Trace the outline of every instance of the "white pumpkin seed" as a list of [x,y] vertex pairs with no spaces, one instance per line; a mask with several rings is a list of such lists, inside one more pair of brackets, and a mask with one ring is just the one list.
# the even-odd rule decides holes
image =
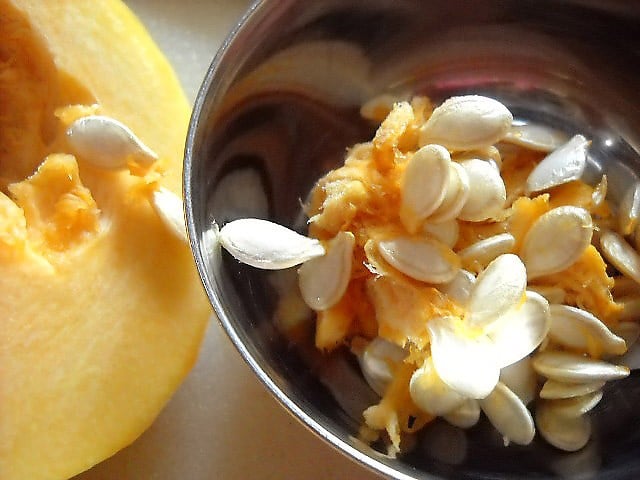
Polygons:
[[241,262],[257,268],[273,270],[288,268],[325,254],[325,250],[318,240],[307,237],[285,227],[262,219],[247,218],[235,220],[226,224],[220,229],[219,236],[221,245],[235,258]]
[[495,387],[499,378],[500,368],[494,354],[494,343],[485,335],[475,336],[460,334],[460,319],[449,317],[438,317],[428,320],[427,327],[431,343],[431,351],[434,367],[441,380],[451,388],[465,397],[478,399],[486,397]]
[[550,402],[550,408],[554,409],[555,413],[564,417],[579,417],[589,412],[599,403],[602,398],[603,394],[602,390],[599,390],[580,396],[564,399],[560,399]]
[[428,220],[423,226],[423,232],[427,235],[436,239],[451,248],[455,246],[459,237],[459,225],[457,220],[453,219],[448,221],[440,223],[432,223]]
[[629,375],[629,370],[626,366],[621,366],[598,360],[593,359],[573,353],[553,351],[544,351],[536,354],[533,358],[533,367],[540,374],[550,379],[562,382],[573,383],[585,383],[599,381],[606,381],[624,378]]
[[618,228],[621,235],[630,235],[637,227],[640,216],[640,183],[636,182],[627,189],[620,203],[617,216],[619,224]]
[[476,159],[464,161],[460,164],[465,170],[469,179],[469,191],[468,198],[458,216],[461,220],[477,222],[496,217],[503,209],[506,201],[506,188],[503,180],[499,173],[492,165],[485,161]]
[[499,381],[494,390],[486,398],[479,400],[480,407],[492,424],[503,436],[505,440],[505,445],[511,442],[521,445],[528,445],[533,439],[535,435],[535,428],[533,419],[529,411],[519,397]]
[[399,237],[392,240],[378,242],[377,248],[380,254],[391,265],[404,274],[419,281],[436,284],[449,282],[454,278],[460,268],[460,261],[457,255],[448,247],[440,241],[429,238],[418,239],[410,237]]
[[532,366],[531,359],[528,355],[521,360],[501,369],[500,374],[500,381],[519,397],[526,406],[536,397],[537,383],[537,375]]
[[640,284],[640,256],[628,242],[621,236],[614,231],[605,230],[600,233],[600,245],[603,256],[616,268],[623,274]]
[[559,449],[570,452],[579,450],[587,444],[591,435],[591,421],[588,416],[568,417],[561,415],[553,407],[553,402],[541,402],[536,410],[536,424],[541,435],[547,442]]
[[420,146],[432,143],[440,144],[452,151],[471,150],[490,146],[502,139],[510,129],[513,118],[511,113],[502,103],[487,97],[470,95],[450,98],[434,110],[430,118],[423,126],[420,131]]
[[353,248],[355,244],[355,236],[350,232],[339,232],[333,239],[328,242],[325,255],[311,259],[302,264],[298,272],[300,292],[305,303],[311,308],[317,311],[325,310],[336,304],[342,297],[347,288],[351,277]]
[[163,187],[161,187],[153,192],[153,199],[152,204],[159,217],[168,228],[173,233],[184,242],[188,243],[188,238],[184,218],[184,209],[182,199],[177,195]]
[[449,152],[443,147],[439,145],[427,145],[417,150],[408,162],[403,176],[401,188],[402,194],[402,200],[400,212],[400,218],[407,229],[410,233],[415,233],[422,222],[441,205],[444,199],[450,182],[451,161]]
[[569,383],[548,379],[543,385],[539,395],[543,399],[565,399],[583,396],[601,390],[606,382],[604,381],[597,381],[581,383]]
[[480,149],[461,152],[456,152],[452,155],[452,159],[456,162],[462,162],[467,160],[476,159],[484,160],[492,164],[493,167],[500,171],[502,167],[502,156],[499,149],[492,145]]
[[548,336],[555,342],[561,345],[586,352],[593,350],[595,354],[622,355],[626,350],[626,344],[623,338],[616,335],[601,321],[589,312],[575,307],[564,305],[550,305],[551,325]]
[[466,429],[476,425],[479,420],[481,409],[478,401],[474,399],[465,399],[464,403],[454,410],[441,416],[447,421],[447,422],[457,427]]
[[544,152],[552,152],[567,142],[567,136],[563,133],[546,126],[537,124],[516,124],[514,123],[502,141],[524,147],[532,150]]
[[423,365],[414,372],[411,378],[409,388],[410,395],[415,404],[422,410],[436,416],[447,414],[457,409],[465,402],[466,398],[442,381],[435,370],[431,356],[425,360]]
[[500,368],[506,367],[520,360],[535,350],[542,342],[548,334],[550,321],[549,306],[547,300],[535,293],[527,291],[525,301],[516,305],[491,325],[488,334],[494,344],[494,351]]
[[458,216],[468,199],[469,195],[469,178],[467,172],[460,164],[451,161],[450,166],[449,182],[444,199],[437,209],[429,216],[428,221],[431,223],[440,223],[453,220]]
[[586,167],[587,149],[590,143],[581,135],[575,135],[571,140],[547,156],[536,166],[527,179],[527,191],[530,193],[535,193],[555,187],[581,178]]
[[462,306],[466,306],[470,297],[472,289],[477,278],[470,272],[463,269],[460,269],[456,275],[451,281],[439,286],[440,291],[448,296],[448,298]]
[[512,309],[514,305],[520,305],[525,297],[526,281],[526,273],[525,268],[518,256],[511,254],[504,254],[492,261],[478,276],[470,297],[465,319],[472,327],[484,327],[494,322],[500,317]]
[[458,252],[458,254],[463,265],[470,266],[477,264],[481,266],[485,266],[490,262],[499,256],[511,252],[515,243],[515,238],[509,233],[503,233],[483,239],[469,246]]
[[567,268],[580,258],[585,250],[590,244],[593,232],[593,226],[591,217],[588,211],[580,207],[568,206],[562,206],[553,209],[544,214],[537,219],[526,234],[521,251],[521,256],[527,268],[527,275],[530,280],[537,277],[559,272]]
[[110,117],[97,115],[82,117],[72,123],[66,131],[67,140],[72,152],[86,161],[100,168],[113,169],[125,168],[130,159],[143,166],[147,166],[158,160],[158,155],[148,147],[124,124]]
[[367,345],[362,354],[358,358],[363,375],[366,381],[377,394],[382,397],[393,378],[393,374],[394,368],[406,357],[407,353],[404,349],[380,337],[376,337]]

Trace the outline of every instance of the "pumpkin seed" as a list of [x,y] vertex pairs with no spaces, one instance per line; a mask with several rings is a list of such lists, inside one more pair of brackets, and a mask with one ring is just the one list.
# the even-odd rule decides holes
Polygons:
[[518,361],[536,349],[546,337],[549,330],[550,317],[548,301],[534,292],[527,292],[525,300],[504,314],[489,331],[488,335],[494,343],[494,351],[500,368],[506,367]]
[[527,275],[530,280],[537,277],[559,272],[567,268],[577,261],[590,244],[593,232],[593,225],[589,212],[583,208],[571,206],[562,206],[553,209],[544,214],[537,219],[526,234],[521,251],[521,256],[527,268]]
[[518,361],[501,369],[500,374],[500,381],[519,397],[526,406],[536,397],[537,383],[537,375],[532,366],[531,359],[529,355]]
[[76,120],[69,126],[66,133],[68,142],[72,152],[88,162],[100,168],[113,169],[125,168],[130,160],[134,161],[143,166],[147,166],[158,160],[158,155],[148,147],[124,124],[110,117],[98,115],[90,115]]
[[422,222],[441,205],[447,193],[447,188],[450,182],[451,162],[449,153],[445,148],[438,145],[428,145],[419,149],[408,162],[404,173],[401,187],[402,195],[402,200],[400,212],[400,217],[407,230],[411,233],[415,233]]
[[460,259],[465,266],[478,265],[485,266],[500,255],[511,252],[515,244],[515,238],[509,233],[502,233],[479,241],[469,246],[458,252]]
[[432,358],[430,357],[425,360],[422,366],[415,371],[411,378],[409,387],[410,395],[415,404],[422,410],[436,416],[447,414],[457,409],[465,402],[466,398],[446,384],[442,380],[438,375],[434,367]]
[[485,161],[475,159],[465,161],[460,164],[465,170],[469,179],[469,191],[468,198],[458,216],[461,220],[477,222],[487,220],[496,216],[503,210],[506,200],[506,188],[503,180],[499,173],[492,165]]
[[353,248],[355,243],[355,236],[350,232],[340,232],[328,243],[325,255],[311,259],[302,264],[298,272],[300,291],[303,299],[308,306],[316,311],[325,310],[336,304],[344,294],[351,278]]
[[457,220],[453,219],[448,221],[440,223],[431,223],[428,220],[423,226],[423,232],[427,235],[436,239],[451,248],[453,248],[457,242],[459,237],[459,225]]
[[460,334],[456,322],[461,320],[450,317],[438,317],[430,320],[427,324],[431,345],[431,351],[434,367],[440,379],[456,392],[460,393],[463,397],[479,399],[489,395],[499,380],[499,368],[494,349],[494,345],[490,338],[485,335],[475,336]]
[[441,416],[449,423],[460,428],[470,428],[478,423],[481,411],[479,402],[474,399],[465,399],[465,401],[457,408]]
[[551,407],[555,410],[555,413],[564,417],[579,417],[589,412],[599,403],[602,398],[603,394],[602,390],[596,390],[596,391],[583,395],[565,399],[560,399],[549,402]]
[[465,169],[459,163],[451,162],[450,167],[449,183],[445,195],[441,203],[429,217],[428,220],[431,223],[440,223],[453,220],[458,216],[468,199],[469,195],[469,178]]
[[533,419],[529,411],[519,397],[499,381],[495,388],[486,398],[479,400],[480,407],[495,428],[502,434],[506,444],[513,442],[519,445],[528,445],[533,439],[535,435],[535,428]]
[[586,167],[587,153],[587,149],[590,144],[583,135],[576,135],[565,144],[552,152],[546,157],[536,166],[527,179],[527,191],[530,193],[535,193],[555,187],[581,178]]
[[487,161],[495,168],[500,171],[502,167],[502,156],[499,149],[492,145],[480,149],[460,152],[456,152],[452,155],[452,159],[456,162],[460,162],[473,159],[478,159]]
[[623,338],[616,335],[601,321],[589,312],[575,307],[564,305],[550,305],[551,325],[549,332],[549,337],[558,344],[587,352],[593,349],[597,352],[613,355],[622,355],[626,350],[626,344]]
[[241,262],[256,268],[274,270],[288,268],[325,254],[325,250],[318,240],[309,238],[283,226],[265,220],[252,218],[245,218],[232,221],[226,224],[220,229],[219,238],[221,245],[235,258]]
[[453,301],[463,306],[466,306],[470,297],[472,289],[477,278],[470,272],[463,269],[460,269],[456,275],[451,281],[439,286],[440,291],[448,296]]
[[428,238],[418,239],[410,237],[399,237],[392,240],[379,242],[377,246],[380,254],[388,263],[406,275],[417,280],[429,283],[445,283],[452,280],[460,268],[460,261],[458,257],[449,247],[435,239]]
[[561,415],[553,406],[553,402],[541,402],[536,410],[536,424],[540,433],[545,440],[552,445],[562,450],[571,452],[579,450],[587,444],[591,435],[591,422],[588,416],[569,417]]
[[514,122],[511,128],[502,140],[504,142],[513,144],[537,151],[546,152],[551,152],[557,149],[567,141],[566,135],[556,130],[543,125],[518,123]]
[[359,363],[364,377],[367,382],[376,393],[381,397],[385,394],[386,389],[393,379],[393,374],[394,368],[406,357],[407,353],[404,349],[380,337],[376,337],[367,345],[361,355],[358,356]]
[[435,143],[442,145],[452,151],[470,150],[483,148],[492,145],[503,138],[510,129],[513,118],[508,109],[501,103],[494,99],[481,96],[470,95],[468,96],[452,97],[435,109],[426,123],[420,129],[420,145]]
[[539,395],[543,399],[565,399],[583,396],[600,390],[605,385],[605,381],[597,381],[581,383],[569,383],[548,379],[543,385]]
[[628,242],[621,236],[617,233],[609,230],[605,230],[600,233],[600,245],[603,256],[616,268],[623,274],[640,284],[640,256]]
[[533,367],[540,374],[550,379],[562,382],[571,383],[586,383],[598,381],[606,381],[624,378],[629,375],[629,368],[594,359],[572,353],[553,351],[544,351],[536,354],[533,358]]
[[500,256],[492,262],[486,268],[477,278],[469,300],[468,311],[465,320],[474,327],[482,327],[491,323],[511,309],[515,305],[519,305],[525,297],[526,281],[526,272],[524,266],[518,257],[512,254],[506,254]]

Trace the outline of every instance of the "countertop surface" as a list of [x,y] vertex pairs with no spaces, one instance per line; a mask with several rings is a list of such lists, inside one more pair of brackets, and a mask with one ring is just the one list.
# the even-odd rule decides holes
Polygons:
[[[305,428],[278,404],[260,383],[236,351],[216,319],[212,318],[198,361],[194,369],[150,429],[131,446],[79,476],[75,480],[215,480],[322,479],[376,480],[380,478],[344,457]],[[211,60],[227,34],[249,5],[248,0],[126,0],[127,4],[136,12],[174,66],[189,98],[193,102]]]

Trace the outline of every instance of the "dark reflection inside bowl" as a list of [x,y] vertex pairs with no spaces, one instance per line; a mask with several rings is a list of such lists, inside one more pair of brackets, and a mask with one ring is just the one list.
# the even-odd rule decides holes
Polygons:
[[[594,435],[588,447],[571,454],[557,451],[538,438],[529,447],[504,446],[502,439],[486,421],[466,432],[439,422],[424,429],[405,453],[395,460],[357,440],[362,410],[377,399],[361,377],[352,356],[342,350],[325,357],[313,348],[313,322],[309,316],[294,338],[287,338],[274,320],[279,290],[289,274],[259,271],[240,264],[216,247],[211,232],[214,224],[252,215],[304,230],[301,203],[319,177],[342,162],[347,146],[370,139],[376,128],[359,117],[361,102],[380,92],[427,94],[436,102],[453,95],[471,93],[492,96],[506,104],[518,120],[551,126],[570,135],[580,132],[592,140],[586,179],[594,183],[606,172],[614,203],[640,173],[640,93],[637,89],[640,73],[640,6],[626,2],[524,1],[436,2],[401,0],[298,2],[287,0],[258,2],[233,39],[213,63],[197,102],[187,145],[185,169],[186,209],[195,257],[207,291],[228,334],[260,378],[290,410],[325,439],[373,469],[394,478],[633,478],[640,469],[640,389],[636,374],[610,387],[594,415]],[[324,41],[341,42],[322,54],[289,57],[286,63],[272,61],[292,46]]]

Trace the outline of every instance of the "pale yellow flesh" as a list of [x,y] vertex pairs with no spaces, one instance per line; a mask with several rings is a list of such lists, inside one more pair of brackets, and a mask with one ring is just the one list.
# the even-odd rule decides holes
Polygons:
[[[100,113],[110,115],[126,124],[162,158],[155,174],[142,178],[128,173],[105,173],[80,160],[77,190],[89,189],[89,199],[80,205],[96,215],[99,222],[74,225],[61,244],[43,241],[42,229],[57,227],[46,202],[38,201],[36,193],[62,191],[77,161],[71,156],[52,155],[47,162],[62,161],[59,173],[22,183],[30,194],[20,198],[20,187],[11,187],[0,197],[0,339],[0,478],[10,480],[65,479],[81,472],[128,445],[150,425],[194,363],[211,312],[187,246],[164,225],[149,202],[158,183],[180,194],[182,154],[190,108],[169,65],[135,17],[118,1],[57,0],[53,2],[21,0],[0,1],[0,13],[22,9],[52,56],[32,60],[53,63],[57,78],[51,78],[50,98],[36,98],[23,108],[39,109],[54,124],[53,110],[69,100],[100,104]],[[39,146],[40,162],[49,154],[64,153],[63,128],[52,141]]]
[[129,9],[119,0],[57,0],[53,1],[31,0],[10,0],[17,8],[26,12],[33,28],[44,37],[57,69],[78,80],[100,105],[103,114],[113,116],[132,129],[141,140],[150,147],[163,159],[170,159],[175,170],[162,183],[176,193],[181,190],[181,168],[184,144],[190,113],[190,106],[170,65],[142,25]]

